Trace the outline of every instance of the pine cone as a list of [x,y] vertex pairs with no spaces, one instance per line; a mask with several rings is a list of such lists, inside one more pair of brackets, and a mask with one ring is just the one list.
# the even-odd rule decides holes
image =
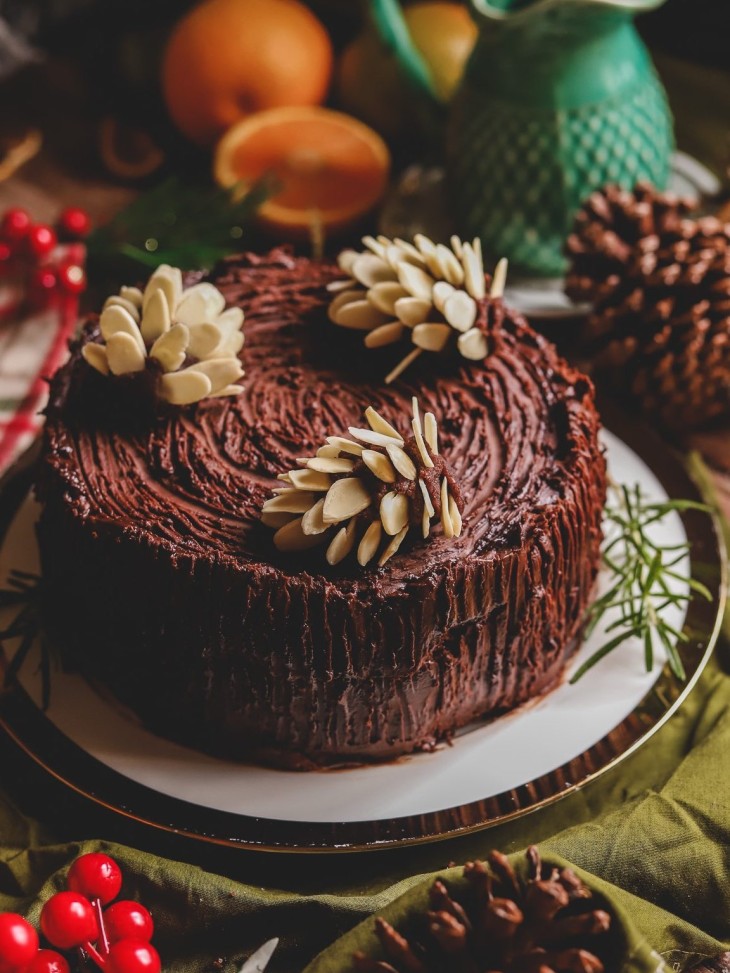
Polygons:
[[636,262],[647,254],[655,254],[682,237],[684,217],[693,209],[691,202],[670,194],[659,193],[648,184],[639,182],[632,193],[613,185],[591,195],[577,215],[573,230],[566,243],[566,252],[572,263],[566,279],[566,294],[577,302],[594,301],[601,297],[610,278],[615,275],[621,276],[631,272]]
[[632,395],[648,413],[655,415],[669,428],[692,428],[730,411],[730,226],[711,218],[695,221],[681,220],[681,236],[667,247],[643,254],[629,274],[611,278],[589,317],[586,331],[589,353],[597,373]]
[[458,893],[437,880],[430,891],[430,909],[425,915],[416,917],[407,930],[397,931],[381,917],[375,919],[375,929],[386,959],[377,960],[360,953],[353,955],[354,969],[360,973],[481,973],[501,971],[512,973],[602,973],[605,965],[592,950],[594,942],[601,946],[612,919],[606,911],[591,907],[591,893],[572,871],[543,865],[536,847],[527,851],[528,875],[526,881],[518,878],[506,857],[495,850],[489,856],[489,867],[480,862],[469,863],[464,867],[465,887]]
[[713,217],[687,219],[690,203],[640,183],[632,194],[613,186],[592,195],[578,215],[566,249],[573,262],[566,281],[566,290],[573,299],[592,301],[594,305],[585,327],[583,352],[601,383],[638,401],[642,408],[671,428],[691,428],[730,411],[730,226]]

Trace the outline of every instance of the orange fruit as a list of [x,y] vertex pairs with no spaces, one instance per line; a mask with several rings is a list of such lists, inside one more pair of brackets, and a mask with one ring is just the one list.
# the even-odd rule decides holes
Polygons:
[[349,115],[319,107],[308,106],[273,109],[258,113],[234,125],[219,142],[214,156],[214,177],[221,186],[230,187],[237,183],[247,186],[264,176],[271,175],[276,183],[274,195],[265,200],[257,213],[262,223],[287,236],[300,236],[324,230],[335,230],[351,224],[371,209],[381,198],[387,185],[390,163],[388,148],[377,133]]
[[331,42],[325,28],[310,10],[298,0],[204,0],[177,23],[166,46],[162,67],[162,90],[171,119],[183,134],[201,145],[212,145],[221,134],[239,119],[259,110],[282,106],[318,104],[325,99],[330,82],[333,59]]
[[[417,123],[413,108],[413,92],[395,55],[384,44],[374,28],[368,28],[346,47],[338,61],[336,86],[339,102],[346,111],[351,112],[390,138],[406,140]],[[435,92],[440,101],[448,102],[453,96],[477,37],[478,30],[465,5],[444,0],[421,0],[404,8],[403,13],[413,43],[423,57],[430,71]]]

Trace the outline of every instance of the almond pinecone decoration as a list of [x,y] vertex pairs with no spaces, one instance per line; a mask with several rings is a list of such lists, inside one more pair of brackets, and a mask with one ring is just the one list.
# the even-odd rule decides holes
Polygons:
[[480,862],[468,863],[464,869],[465,885],[458,894],[437,879],[430,892],[430,911],[415,920],[407,930],[397,931],[382,918],[375,918],[376,932],[386,959],[377,960],[358,952],[354,957],[354,969],[360,973],[489,973],[562,973],[602,973],[605,965],[592,950],[610,926],[611,919],[607,911],[591,908],[591,893],[571,870],[544,866],[535,846],[527,851],[528,879],[524,881],[518,878],[506,857],[495,850],[489,855],[489,867]]
[[[639,201],[652,230],[647,237],[619,239],[618,228],[626,227],[623,221],[614,229],[602,226],[606,245],[602,247],[596,223],[588,217],[610,193],[595,194],[579,218],[568,248],[575,260],[567,284],[571,295],[595,300],[585,328],[585,353],[599,379],[625,393],[669,428],[692,428],[730,412],[730,226],[710,217],[694,220],[681,217],[685,204],[666,202],[668,198],[643,190]],[[610,265],[610,255],[621,249],[623,263]],[[611,198],[628,196],[611,191]],[[592,246],[592,264],[587,257]],[[632,209],[624,205],[623,215]]]

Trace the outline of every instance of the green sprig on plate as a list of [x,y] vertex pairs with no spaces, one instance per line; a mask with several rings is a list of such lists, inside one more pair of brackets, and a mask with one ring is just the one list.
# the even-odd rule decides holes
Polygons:
[[647,499],[638,483],[631,486],[610,483],[605,515],[610,528],[602,550],[603,561],[610,574],[609,589],[592,603],[587,614],[586,639],[609,612],[618,611],[618,616],[606,626],[607,641],[580,666],[569,682],[574,683],[597,663],[630,638],[639,638],[643,644],[646,672],[653,670],[656,647],[662,645],[666,651],[671,670],[680,681],[687,678],[676,643],[688,641],[688,636],[671,625],[664,616],[668,608],[685,606],[696,596],[712,601],[711,593],[702,583],[678,570],[689,551],[689,543],[663,545],[653,537],[650,528],[672,512],[680,513],[690,510],[711,512],[711,508],[700,502],[681,499],[654,502]]

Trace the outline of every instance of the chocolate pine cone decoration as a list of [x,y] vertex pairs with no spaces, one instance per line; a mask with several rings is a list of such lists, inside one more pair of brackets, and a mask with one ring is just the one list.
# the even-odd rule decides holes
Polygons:
[[[568,246],[574,262],[566,284],[571,296],[595,301],[586,325],[584,351],[600,381],[628,394],[670,429],[692,428],[730,412],[730,225],[711,217],[694,220],[682,217],[688,205],[641,187],[634,195],[611,189],[593,196],[579,216]],[[599,223],[596,213],[621,213],[615,228]],[[647,236],[634,239],[640,227],[650,229]]]
[[458,895],[437,879],[430,892],[430,911],[414,921],[411,928],[399,932],[379,916],[375,921],[375,930],[385,957],[381,961],[357,952],[353,958],[354,969],[360,973],[541,973],[603,973],[604,963],[592,950],[610,928],[611,916],[603,910],[591,908],[591,893],[572,871],[543,865],[534,845],[527,851],[528,877],[524,882],[515,873],[506,857],[497,851],[491,852],[487,865],[481,862],[468,863],[463,870],[467,886]]

